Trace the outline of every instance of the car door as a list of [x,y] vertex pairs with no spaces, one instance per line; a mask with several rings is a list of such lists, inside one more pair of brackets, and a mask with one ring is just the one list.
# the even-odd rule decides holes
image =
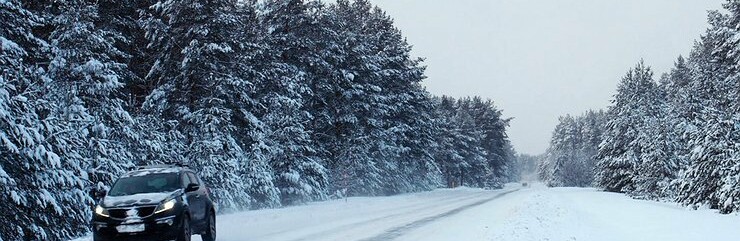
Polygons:
[[205,222],[207,213],[206,212],[206,207],[205,196],[206,194],[204,186],[195,175],[194,173],[190,172],[186,172],[190,183],[194,183],[200,185],[199,189],[188,193],[190,199],[189,201],[191,208],[191,213],[195,222],[200,223]]
[[[184,198],[188,208],[188,212],[190,215],[190,221],[191,225],[194,221],[199,220],[196,218],[196,214],[197,208],[193,205],[197,205],[198,199],[197,201],[197,197],[194,192],[185,192],[183,195]],[[182,186],[183,190],[186,190],[189,184],[192,183],[187,172],[183,172],[181,175],[182,182]]]

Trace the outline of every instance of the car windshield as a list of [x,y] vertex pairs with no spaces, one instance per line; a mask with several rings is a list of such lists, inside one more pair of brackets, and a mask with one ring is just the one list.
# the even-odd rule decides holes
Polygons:
[[108,193],[109,196],[121,196],[145,193],[157,193],[174,191],[180,188],[179,175],[176,173],[161,173],[159,174],[151,174],[139,176],[133,176],[120,178],[113,186]]

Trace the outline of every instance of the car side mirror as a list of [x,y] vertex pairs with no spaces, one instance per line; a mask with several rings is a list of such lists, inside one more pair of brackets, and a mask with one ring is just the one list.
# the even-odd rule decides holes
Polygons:
[[107,191],[106,190],[102,188],[99,188],[94,190],[95,199],[101,199],[107,195]]
[[191,192],[199,190],[200,186],[200,185],[195,183],[191,183],[186,187],[185,192]]

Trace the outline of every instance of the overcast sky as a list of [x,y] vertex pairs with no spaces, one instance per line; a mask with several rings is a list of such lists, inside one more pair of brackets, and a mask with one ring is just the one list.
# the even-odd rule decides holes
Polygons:
[[722,0],[477,0],[371,0],[394,18],[397,26],[414,46],[414,55],[425,58],[428,67],[426,85],[429,91],[438,95],[464,96],[477,95],[493,99],[506,116],[514,118],[508,133],[517,151],[521,153],[538,154],[544,152],[558,117],[567,114],[578,115],[590,109],[604,109],[609,103],[622,76],[642,58],[656,70],[656,77],[670,68],[678,55],[687,55],[694,42],[707,27],[706,19],[707,11],[721,8]]

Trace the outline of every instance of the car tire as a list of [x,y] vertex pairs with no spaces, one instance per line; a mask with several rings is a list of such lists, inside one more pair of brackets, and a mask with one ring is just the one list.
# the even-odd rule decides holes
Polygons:
[[201,237],[203,241],[215,241],[216,239],[216,221],[214,212],[210,212],[207,223],[205,227],[205,231],[201,234]]
[[189,218],[187,215],[183,217],[182,228],[180,231],[180,234],[177,240],[180,241],[189,241],[191,240],[192,232],[191,227],[189,223]]

